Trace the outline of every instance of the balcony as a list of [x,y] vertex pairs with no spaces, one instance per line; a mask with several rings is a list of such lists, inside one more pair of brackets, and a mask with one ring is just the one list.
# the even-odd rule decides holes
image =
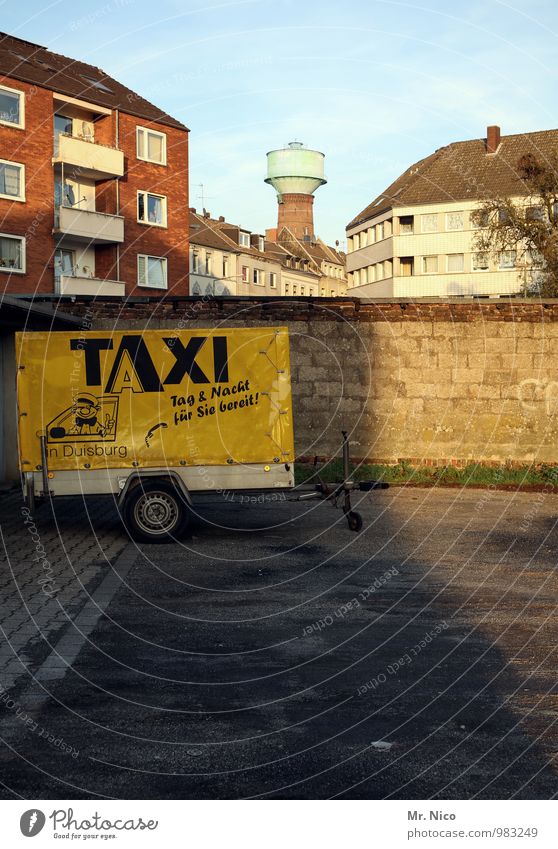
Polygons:
[[54,230],[55,234],[68,236],[79,241],[83,241],[91,245],[100,244],[122,243],[124,239],[124,218],[120,216],[82,209],[75,207],[60,206],[55,211],[55,225]]
[[86,295],[98,297],[103,296],[124,296],[125,292],[125,285],[123,282],[87,277],[64,275],[55,277],[55,295]]
[[55,140],[55,155],[53,159],[54,164],[59,163],[63,164],[66,176],[71,177],[75,175],[96,180],[101,180],[122,177],[124,173],[124,155],[122,151],[84,139],[64,134],[60,134]]

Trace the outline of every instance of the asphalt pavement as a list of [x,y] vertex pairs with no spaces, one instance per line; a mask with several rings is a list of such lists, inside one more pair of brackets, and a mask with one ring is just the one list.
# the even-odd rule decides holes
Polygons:
[[[204,507],[185,541],[160,545],[136,545],[128,540],[110,502],[61,501],[38,512],[32,538],[16,493],[0,500],[4,563],[0,564],[3,640],[0,650],[1,798],[238,798],[549,799],[558,792],[557,769],[558,497],[551,494],[406,487],[357,495],[365,526],[358,535],[349,530],[341,512],[326,503],[217,501]],[[45,561],[49,559],[51,584],[44,583]],[[46,554],[37,560],[37,537]]]

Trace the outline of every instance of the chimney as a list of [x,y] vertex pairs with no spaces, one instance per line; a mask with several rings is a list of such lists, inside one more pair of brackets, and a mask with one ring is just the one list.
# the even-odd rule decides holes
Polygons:
[[225,217],[221,215],[218,219],[219,222],[224,223],[225,221]]
[[277,241],[277,228],[266,228],[265,233],[266,241],[276,243]]
[[500,134],[500,127],[496,125],[492,125],[487,127],[486,150],[487,154],[497,153],[496,152],[500,144],[501,137]]

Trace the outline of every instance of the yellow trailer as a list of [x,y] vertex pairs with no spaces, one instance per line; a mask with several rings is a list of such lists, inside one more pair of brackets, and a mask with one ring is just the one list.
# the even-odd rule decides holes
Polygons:
[[185,530],[193,493],[294,488],[294,450],[288,331],[283,327],[176,330],[135,330],[33,333],[16,334],[19,455],[24,491],[29,502],[45,497],[110,494],[116,497],[127,526],[134,538],[151,541],[179,535]]

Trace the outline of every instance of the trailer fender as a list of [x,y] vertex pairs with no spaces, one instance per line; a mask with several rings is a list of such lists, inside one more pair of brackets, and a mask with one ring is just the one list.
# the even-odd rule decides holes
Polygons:
[[130,491],[143,482],[157,480],[164,480],[168,482],[172,482],[181,492],[186,503],[191,507],[193,503],[191,495],[181,476],[177,472],[170,470],[143,469],[144,470],[132,472],[126,479],[120,490],[118,501],[119,508],[124,504],[126,497]]

